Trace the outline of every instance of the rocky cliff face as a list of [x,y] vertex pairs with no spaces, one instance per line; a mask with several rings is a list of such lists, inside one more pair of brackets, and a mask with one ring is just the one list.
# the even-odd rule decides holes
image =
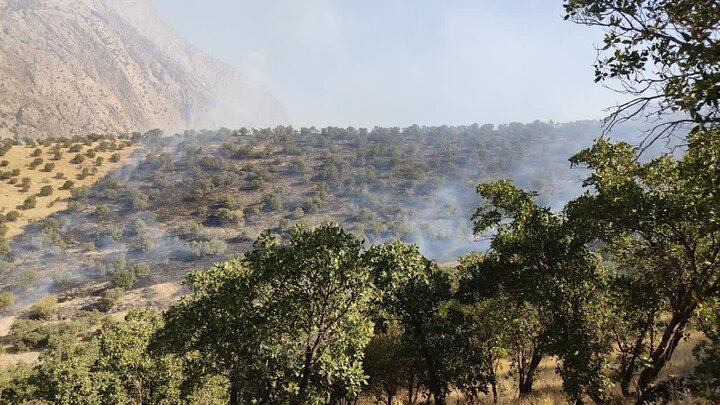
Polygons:
[[93,132],[114,133],[141,131],[157,127],[167,129],[255,126],[266,126],[286,122],[286,117],[279,103],[260,87],[229,66],[195,48],[181,38],[158,17],[148,0],[0,0],[0,135],[16,133],[22,136],[63,136]]

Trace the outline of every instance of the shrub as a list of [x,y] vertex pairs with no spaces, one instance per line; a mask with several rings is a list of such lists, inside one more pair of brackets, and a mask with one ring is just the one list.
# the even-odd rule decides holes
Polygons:
[[66,180],[61,187],[62,190],[72,190],[74,187],[74,182],[70,180]]
[[70,159],[70,163],[77,164],[83,163],[85,161],[85,157],[80,154],[77,154],[71,161]]
[[105,216],[109,214],[110,213],[110,209],[108,205],[102,204],[103,205],[98,205],[95,209],[94,213],[98,216]]
[[243,212],[240,210],[233,210],[226,208],[219,208],[214,216],[221,222],[226,224],[235,223],[243,219]]
[[104,158],[102,157],[98,157],[95,162],[96,166],[102,166],[104,162]]
[[226,252],[227,246],[226,242],[220,239],[214,238],[208,241],[192,241],[189,245],[191,250],[194,257],[199,258],[207,256],[216,255],[220,255]]
[[181,239],[186,240],[196,240],[201,239],[203,232],[203,226],[195,221],[191,220],[179,224],[175,231],[175,235]]
[[82,151],[82,145],[78,144],[73,144],[68,150],[68,152],[73,153],[77,153]]
[[21,215],[19,211],[13,210],[12,210],[5,215],[5,220],[9,222],[15,222]]
[[85,196],[89,193],[89,188],[85,186],[81,186],[83,187],[79,187],[71,189],[71,196],[73,199],[77,199],[81,198]]
[[40,196],[49,196],[53,194],[53,187],[49,185],[42,186],[38,194]]
[[35,169],[35,168],[40,165],[45,161],[41,158],[36,158],[30,163],[30,167],[31,169]]
[[116,163],[120,161],[121,158],[120,155],[121,154],[115,153],[113,154],[112,154],[110,158],[109,157],[110,162]]
[[20,208],[24,210],[35,208],[37,204],[37,200],[35,196],[28,196],[24,201]]
[[38,148],[37,148],[32,152],[31,157],[40,157],[42,154],[42,149]]
[[135,250],[143,252],[147,252],[155,246],[155,242],[154,239],[146,235],[142,234],[137,236],[132,242],[131,247]]
[[8,309],[14,305],[15,301],[15,295],[11,292],[3,292],[1,293],[0,294],[0,311],[4,311]]
[[94,158],[96,157],[96,153],[93,149],[89,149],[89,150],[85,152],[85,156],[89,158]]
[[129,289],[133,287],[136,281],[136,275],[133,271],[125,270],[116,274],[115,278],[114,278],[112,283],[115,288]]
[[56,164],[51,162],[47,163],[46,163],[43,170],[45,171],[43,172],[50,172],[54,170],[56,166]]
[[266,211],[277,211],[282,209],[282,198],[279,192],[276,191],[266,196],[263,201],[263,206]]
[[54,295],[50,295],[45,297],[44,297],[32,304],[30,308],[25,312],[24,317],[25,318],[33,320],[50,320],[54,316],[57,309],[57,297]]
[[132,265],[132,270],[138,279],[146,277],[150,275],[150,266],[145,263],[138,263],[133,266]]
[[98,302],[98,306],[101,311],[106,312],[112,309],[116,302],[121,298],[125,291],[124,289],[120,288],[113,288],[105,291],[103,298]]
[[87,177],[91,175],[91,172],[89,168],[87,167],[83,167],[80,174],[77,175],[77,179],[79,180],[83,180],[87,178]]
[[9,165],[9,161],[7,160],[2,160],[0,163],[0,167],[7,167]]
[[132,205],[134,209],[139,210],[144,210],[148,208],[149,206],[149,197],[145,194],[140,192],[136,192],[132,197]]
[[28,177],[23,177],[21,180],[20,190],[23,192],[28,192],[31,186],[31,179]]

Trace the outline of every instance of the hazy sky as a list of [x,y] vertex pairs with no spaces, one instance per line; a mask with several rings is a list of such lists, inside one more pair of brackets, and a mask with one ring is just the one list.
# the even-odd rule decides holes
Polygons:
[[197,46],[234,65],[265,86],[287,108],[294,125],[374,126],[379,125],[499,123],[513,121],[552,120],[561,121],[603,117],[603,109],[616,101],[617,95],[593,83],[594,45],[601,41],[601,32],[562,20],[562,0],[154,0],[159,11],[179,33]]

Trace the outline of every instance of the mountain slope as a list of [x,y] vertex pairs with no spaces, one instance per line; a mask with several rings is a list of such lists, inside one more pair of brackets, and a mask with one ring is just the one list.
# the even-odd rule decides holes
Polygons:
[[112,133],[138,131],[159,127],[173,130],[187,127],[242,126],[264,126],[286,121],[285,114],[276,100],[237,71],[197,49],[176,35],[156,14],[148,0],[0,0],[0,116],[0,125],[4,131],[33,136],[61,136],[94,132]]

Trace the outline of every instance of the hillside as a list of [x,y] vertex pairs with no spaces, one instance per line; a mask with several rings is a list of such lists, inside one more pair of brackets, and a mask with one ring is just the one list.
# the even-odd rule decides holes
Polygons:
[[261,88],[237,71],[197,49],[175,34],[171,28],[163,23],[147,0],[0,0],[0,74],[3,78],[0,88],[3,98],[0,108],[0,135],[43,136],[66,136],[96,132],[114,134],[155,128],[218,127],[221,120],[225,125],[244,126],[261,126],[285,121],[285,114],[278,102]]

